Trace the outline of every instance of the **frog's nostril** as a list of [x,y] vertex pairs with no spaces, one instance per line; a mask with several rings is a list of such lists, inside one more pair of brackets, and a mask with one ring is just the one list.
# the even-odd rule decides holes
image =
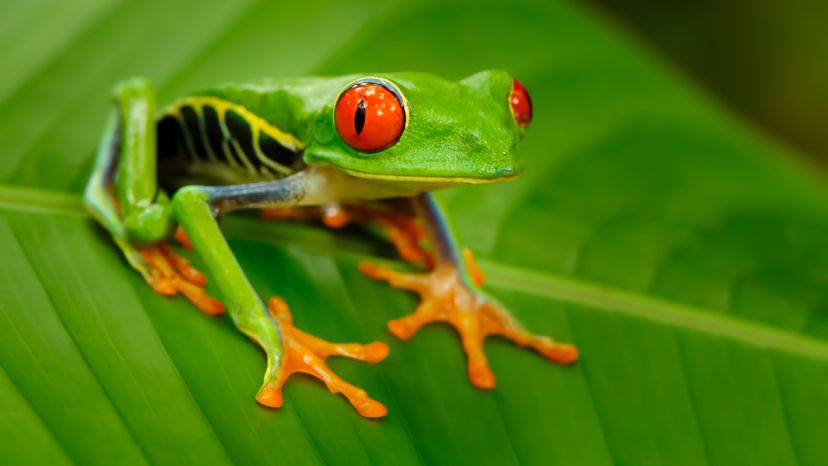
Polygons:
[[509,96],[510,109],[515,120],[520,126],[525,127],[529,124],[532,118],[532,104],[528,93],[521,83],[515,79]]

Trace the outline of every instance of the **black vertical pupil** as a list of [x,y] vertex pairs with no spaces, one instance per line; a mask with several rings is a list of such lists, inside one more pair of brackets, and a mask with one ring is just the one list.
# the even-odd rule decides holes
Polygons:
[[356,130],[356,134],[360,135],[364,127],[365,121],[365,110],[366,106],[365,101],[361,99],[359,103],[355,112],[354,119],[354,125]]

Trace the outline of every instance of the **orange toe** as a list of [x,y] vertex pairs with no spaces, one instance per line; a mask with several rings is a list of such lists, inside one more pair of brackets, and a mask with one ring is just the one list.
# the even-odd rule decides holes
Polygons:
[[210,315],[220,314],[225,310],[222,303],[208,295],[204,287],[206,281],[203,275],[191,265],[187,259],[178,255],[167,243],[160,243],[150,247],[139,249],[139,253],[150,268],[150,273],[147,279],[153,290],[160,294],[170,296],[181,293],[199,309],[203,312]]
[[372,363],[379,362],[383,360],[388,356],[389,352],[389,348],[385,343],[379,342],[373,342],[364,346],[365,353],[365,357],[362,359],[366,362]]
[[579,351],[574,345],[568,344],[555,344],[552,348],[548,349],[544,354],[547,358],[559,364],[570,364],[576,362],[579,356]]
[[187,249],[193,249],[192,243],[185,231],[181,226],[178,226],[175,231],[174,238],[178,241],[181,246]]
[[353,217],[341,206],[337,204],[334,204],[323,209],[322,220],[325,225],[330,228],[337,229],[341,228],[353,221]]
[[415,263],[422,263],[429,269],[433,267],[434,260],[433,255],[422,246],[422,241],[424,238],[424,233],[421,227],[414,222],[412,218],[401,215],[386,215],[382,216],[378,216],[374,219],[374,223],[384,230],[388,236],[388,240],[395,246],[401,258],[408,262]]
[[165,257],[172,265],[181,277],[191,283],[200,287],[204,287],[206,284],[206,279],[203,274],[192,266],[188,259],[175,253],[175,252],[169,244],[165,243],[159,243],[157,246]]
[[150,279],[149,283],[153,290],[158,293],[167,296],[172,296],[178,293],[178,290],[172,282],[159,276],[154,276]]
[[392,320],[387,323],[387,327],[390,332],[396,337],[402,340],[408,340],[413,336],[417,329],[409,325],[402,321],[398,320]]
[[355,408],[360,415],[367,418],[377,418],[384,417],[387,413],[387,408],[382,404],[373,400],[369,399],[364,402],[358,406],[355,406]]
[[370,398],[365,391],[343,380],[327,366],[326,357],[333,355],[342,356],[367,362],[379,362],[388,355],[388,347],[384,343],[376,342],[365,345],[350,343],[342,344],[328,342],[300,330],[293,325],[292,317],[284,300],[274,297],[269,300],[268,307],[272,315],[279,323],[283,340],[284,352],[282,365],[279,370],[278,381],[271,381],[262,388],[257,396],[259,403],[271,407],[281,407],[283,402],[281,389],[286,380],[294,373],[304,373],[322,380],[332,393],[341,393],[361,416],[372,418],[383,417],[388,410],[379,402]]
[[283,405],[283,397],[281,392],[281,388],[272,387],[269,385],[262,388],[256,396],[257,401],[263,405],[272,408],[281,408]]
[[483,389],[493,389],[496,384],[495,378],[487,364],[482,366],[474,367],[469,366],[468,371],[469,378],[472,384],[477,387]]

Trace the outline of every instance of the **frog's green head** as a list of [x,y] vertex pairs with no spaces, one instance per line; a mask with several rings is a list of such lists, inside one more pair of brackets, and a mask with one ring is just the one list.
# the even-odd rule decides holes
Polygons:
[[355,177],[401,182],[410,181],[445,185],[496,181],[516,176],[521,169],[516,150],[531,117],[531,104],[528,95],[518,81],[504,71],[483,71],[457,82],[422,73],[396,73],[347,78],[347,82],[340,83],[335,97],[323,109],[315,123],[314,135],[305,152],[306,162],[331,165]]

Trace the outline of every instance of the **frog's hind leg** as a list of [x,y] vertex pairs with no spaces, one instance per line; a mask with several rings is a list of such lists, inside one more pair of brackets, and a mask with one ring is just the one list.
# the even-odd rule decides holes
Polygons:
[[85,204],[92,216],[108,230],[128,261],[158,293],[169,295],[182,293],[204,312],[213,314],[222,312],[222,304],[209,296],[204,289],[204,277],[183,258],[178,256],[164,241],[173,226],[168,197],[157,189],[156,171],[155,123],[153,117],[153,97],[149,83],[141,79],[133,79],[119,84],[115,90],[115,109],[109,119],[99,147],[95,167],[85,190]]

